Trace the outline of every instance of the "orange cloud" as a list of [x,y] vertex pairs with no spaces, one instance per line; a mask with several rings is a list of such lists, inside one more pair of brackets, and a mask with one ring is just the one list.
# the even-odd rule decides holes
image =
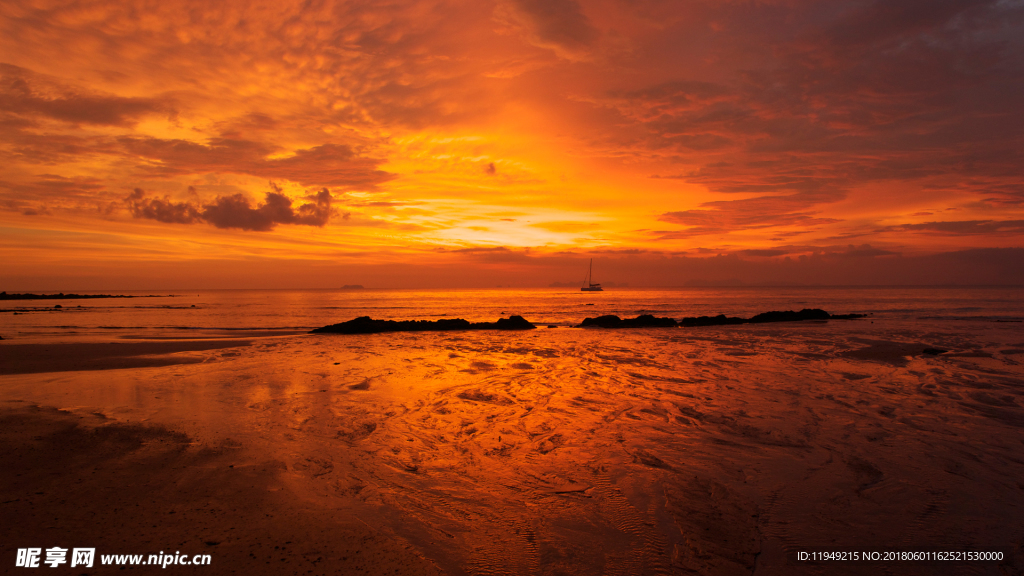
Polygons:
[[[95,263],[204,257],[216,246],[218,257],[279,265],[290,258],[316,263],[330,258],[430,264],[443,257],[447,267],[489,253],[492,265],[534,270],[539,286],[564,278],[542,278],[561,254],[599,253],[630,260],[634,277],[664,282],[657,258],[728,258],[755,263],[767,278],[789,258],[807,257],[823,268],[847,258],[911,258],[922,267],[950,261],[928,256],[982,250],[990,262],[1024,242],[1024,118],[1017,101],[1024,88],[1024,7],[1001,0],[879,2],[872,0],[736,2],[732,1],[402,0],[386,3],[341,1],[107,2],[101,0],[7,1],[0,22],[0,223],[11,235],[1,255],[26,279],[72,250],[93,249]],[[853,239],[885,254],[833,247]],[[138,244],[169,247],[153,253],[136,250]],[[738,264],[733,279],[755,269]]]
[[71,123],[116,126],[132,126],[144,115],[160,113],[174,115],[170,101],[160,98],[141,98],[123,97],[78,89],[53,81],[47,82],[28,70],[8,64],[0,64],[0,108],[8,115],[32,118],[39,117]]

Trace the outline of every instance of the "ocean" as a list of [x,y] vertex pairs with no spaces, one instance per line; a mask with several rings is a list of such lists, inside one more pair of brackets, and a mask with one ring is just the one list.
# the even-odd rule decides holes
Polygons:
[[[219,565],[256,574],[294,573],[519,574],[1022,574],[1024,562],[1024,297],[1020,288],[736,288],[620,289],[588,294],[568,289],[424,291],[407,290],[197,291],[152,298],[3,302],[0,329],[0,405],[34,445],[52,451],[69,437],[68,428],[121,431],[105,436],[83,433],[71,446],[93,448],[102,465],[79,454],[33,462],[8,479],[13,487],[28,473],[44,485],[0,492],[11,527],[0,538],[28,543],[14,519],[64,517],[69,501],[84,512],[73,520],[29,524],[47,547],[75,529],[127,554],[148,545],[213,551]],[[737,316],[803,308],[869,315],[861,319],[692,328],[574,329],[588,315]],[[455,318],[489,322],[515,313],[537,324],[537,330],[368,334],[308,334],[309,329],[362,316],[393,320]],[[800,551],[987,551],[998,561],[801,562]],[[156,511],[137,520],[110,512],[135,501]],[[389,550],[359,565],[369,546]],[[50,442],[39,419],[56,419]]]
[[463,318],[476,323],[519,314],[537,325],[575,326],[585,318],[614,313],[624,318],[644,314],[676,318],[718,314],[745,317],[772,310],[823,309],[833,314],[862,313],[893,320],[927,322],[1017,320],[1024,318],[1024,288],[1014,287],[727,287],[719,288],[631,289],[618,287],[594,294],[568,288],[463,290],[272,290],[136,291],[116,292],[136,298],[110,299],[0,301],[0,336],[27,341],[100,340],[124,335],[160,337],[207,336],[253,330],[287,332],[304,331],[366,315],[378,319],[405,320]]

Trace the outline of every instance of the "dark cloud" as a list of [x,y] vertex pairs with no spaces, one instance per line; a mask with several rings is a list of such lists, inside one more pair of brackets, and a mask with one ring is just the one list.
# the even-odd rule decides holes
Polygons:
[[565,56],[577,55],[583,52],[597,40],[599,33],[582,10],[580,4],[575,0],[510,0],[507,5],[512,16],[525,31],[530,42],[540,47],[551,48]]
[[593,42],[597,36],[597,31],[591,24],[588,18],[584,15],[578,2],[574,0],[512,0],[516,7],[531,19],[533,26],[533,31],[542,42],[549,42],[571,48],[586,46]]
[[742,259],[751,258],[761,259],[766,258],[772,258],[776,259],[781,256],[785,256],[787,260],[794,258],[805,259],[810,258],[839,260],[873,258],[893,256],[899,256],[901,253],[867,244],[855,245],[782,245],[764,249],[706,248],[698,248],[691,251],[693,254],[730,256]]
[[796,225],[810,227],[839,222],[835,219],[818,217],[814,212],[801,211],[808,197],[799,195],[788,195],[784,196],[766,196],[734,201],[717,201],[702,203],[700,209],[663,213],[658,220],[688,226],[684,230],[654,232],[661,239],[677,239],[712,234],[722,234],[734,231]]
[[68,163],[87,161],[119,154],[119,146],[110,138],[103,136],[82,136],[75,134],[47,133],[38,133],[33,126],[21,126],[5,132],[0,130],[0,157],[7,161],[46,167],[46,171],[54,170],[53,167]]
[[125,200],[127,206],[133,217],[138,218],[151,219],[167,223],[192,224],[202,219],[201,211],[194,205],[186,202],[174,203],[166,196],[162,198],[145,198],[145,192],[137,187]]
[[0,180],[0,206],[9,210],[21,211],[27,215],[49,214],[53,210],[77,211],[98,209],[110,202],[106,194],[107,189],[104,181],[90,177],[80,177],[70,178],[52,174],[40,174],[35,179],[24,182],[15,182]]
[[254,207],[243,194],[217,197],[213,203],[200,206],[192,202],[173,202],[166,196],[162,198],[146,198],[143,190],[137,188],[124,200],[134,218],[151,219],[167,223],[192,224],[203,220],[219,228],[232,228],[250,231],[270,231],[278,224],[306,225],[322,227],[328,223],[330,217],[332,196],[326,188],[310,197],[311,202],[300,205],[296,210],[292,208],[293,201],[279,191],[267,193],[264,202]]
[[1000,4],[991,0],[904,0],[897,2],[878,0],[851,8],[842,18],[824,31],[831,44],[839,46],[871,46],[900,41],[941,30],[955,18],[971,21],[983,15],[981,13]]
[[266,195],[266,201],[254,208],[250,204],[249,200],[242,194],[218,197],[213,204],[205,206],[202,214],[203,218],[218,228],[236,228],[253,231],[268,231],[273,229],[274,225],[282,221],[289,222],[294,218],[294,213],[291,208],[291,200],[280,194],[272,192]]
[[950,236],[963,236],[984,235],[988,236],[1011,235],[1024,235],[1024,220],[973,220],[969,221],[930,222],[914,224],[906,224],[886,227],[875,230],[874,233],[897,232],[916,232],[920,233]]
[[587,251],[586,253],[612,255],[625,255],[644,254],[649,252],[648,250],[635,248],[621,248],[597,247]]
[[145,169],[163,176],[211,173],[242,173],[268,178],[288,180],[307,186],[324,186],[369,189],[392,178],[391,174],[375,169],[381,160],[359,156],[348,145],[326,144],[296,151],[292,156],[281,158],[267,158],[279,149],[275,146],[257,141],[222,138],[211,139],[206,145],[183,140],[124,137],[118,141],[128,153],[156,163],[145,165]]
[[496,168],[495,164],[492,162],[487,165],[487,166],[485,170],[486,173],[490,175],[495,175],[497,171]]
[[322,190],[308,198],[313,202],[302,204],[295,213],[294,220],[290,223],[322,227],[327,224],[331,213],[331,208],[332,196],[328,189],[324,188]]
[[874,236],[882,234],[913,234],[929,236],[955,237],[985,236],[994,238],[1003,237],[1024,236],[1024,220],[972,220],[968,221],[941,221],[874,227],[864,227],[847,233],[829,237],[828,240],[844,240]]
[[477,246],[465,248],[449,248],[441,246],[434,250],[438,252],[455,253],[484,254],[497,253],[511,253],[516,251],[505,246],[497,246],[489,247]]
[[739,251],[739,254],[744,256],[765,257],[773,257],[787,254],[790,251],[779,249],[748,249]]
[[832,255],[837,255],[844,258],[872,258],[890,256],[897,256],[901,253],[874,247],[870,245],[865,245],[857,246],[849,245],[846,250],[832,251],[827,252]]
[[29,117],[40,116],[71,123],[112,126],[132,126],[144,115],[156,113],[173,114],[169,103],[156,98],[128,98],[82,91],[63,85],[44,82],[29,70],[8,64],[0,64],[0,110],[6,113]]

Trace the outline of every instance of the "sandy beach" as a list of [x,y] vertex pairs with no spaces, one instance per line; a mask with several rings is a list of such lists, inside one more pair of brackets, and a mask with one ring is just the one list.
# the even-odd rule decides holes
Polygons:
[[[4,358],[29,358],[6,366],[2,378],[3,514],[9,556],[18,546],[93,546],[101,553],[148,554],[167,550],[213,555],[214,573],[615,574],[1020,574],[1024,569],[1024,461],[1019,456],[1024,439],[1024,341],[1018,324],[962,323],[954,330],[922,331],[915,324],[863,320],[689,329],[611,330],[559,328],[516,333],[472,332],[286,336],[213,341],[118,343],[104,360],[79,343],[47,347],[49,371],[40,370],[42,349],[2,344]],[[1002,551],[1001,562],[830,564],[795,561],[795,551],[826,549]]]

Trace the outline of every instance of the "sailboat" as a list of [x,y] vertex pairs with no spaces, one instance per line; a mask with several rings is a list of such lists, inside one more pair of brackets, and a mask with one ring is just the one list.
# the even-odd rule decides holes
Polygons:
[[590,268],[587,277],[584,282],[584,285],[581,289],[581,291],[603,291],[603,289],[599,283],[592,283],[592,267],[593,261],[591,258],[590,264]]

